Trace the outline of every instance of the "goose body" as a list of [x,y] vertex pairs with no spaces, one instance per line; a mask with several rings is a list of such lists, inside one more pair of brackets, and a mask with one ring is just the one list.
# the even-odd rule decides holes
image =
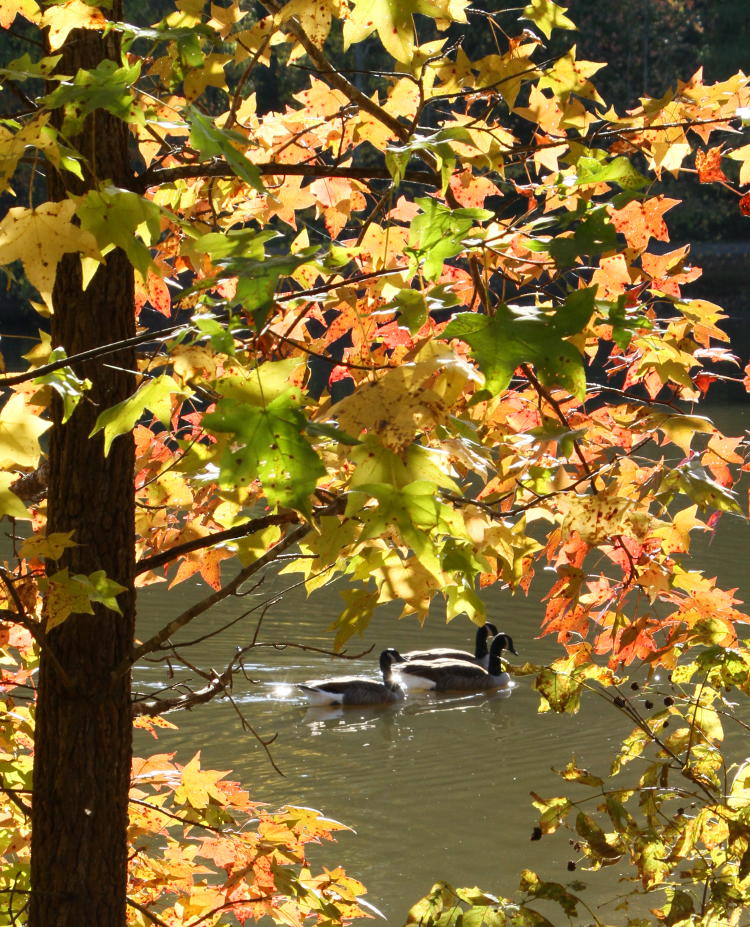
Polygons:
[[474,654],[464,650],[447,648],[435,648],[424,650],[413,650],[400,655],[408,662],[419,661],[434,661],[441,660],[462,661],[477,664],[487,669],[489,659],[489,652],[487,644],[487,640],[490,635],[494,638],[498,633],[496,626],[489,622],[477,628],[475,638],[475,650]]
[[505,648],[516,655],[513,642],[509,635],[500,633],[493,639],[489,653],[489,664],[487,669],[471,662],[460,660],[438,660],[434,661],[412,660],[398,664],[397,669],[402,686],[408,691],[477,691],[506,688],[510,685],[510,675],[502,670],[500,655]]
[[390,649],[382,651],[379,661],[383,682],[354,676],[310,681],[295,686],[306,696],[309,704],[317,706],[338,704],[347,705],[375,705],[391,703],[404,698],[404,691],[392,676],[391,663],[399,657],[395,650]]

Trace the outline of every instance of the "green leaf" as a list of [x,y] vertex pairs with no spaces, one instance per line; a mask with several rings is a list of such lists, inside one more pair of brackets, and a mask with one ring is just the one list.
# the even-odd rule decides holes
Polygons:
[[86,116],[98,109],[104,109],[127,123],[144,123],[144,115],[135,103],[135,99],[130,89],[140,76],[141,64],[137,62],[131,66],[118,66],[114,60],[106,59],[91,70],[80,69],[71,82],[63,82],[42,101],[50,108],[64,107],[65,114],[62,129],[63,136],[77,135],[82,131]]
[[[579,186],[590,184],[609,183],[616,183],[624,189],[640,189],[649,183],[648,179],[638,172],[627,157],[620,156],[608,161],[582,155],[575,163],[576,172],[575,179]],[[605,153],[601,152],[602,157],[606,157]]]
[[[81,379],[77,377],[71,367],[64,367],[37,378],[33,381],[38,384],[50,386],[61,398],[63,405],[63,412],[62,423],[67,422],[83,396],[84,392],[90,389],[92,384],[89,379]],[[64,348],[56,348],[50,352],[48,362],[53,363],[66,357]]]
[[409,244],[416,254],[424,260],[424,273],[428,279],[437,279],[442,272],[444,260],[459,254],[465,250],[464,238],[477,222],[489,220],[494,214],[487,210],[476,208],[464,208],[452,210],[432,198],[417,198],[415,202],[423,211],[412,220],[409,232]]
[[197,149],[203,160],[219,157],[223,157],[229,166],[238,176],[259,192],[265,191],[258,168],[234,146],[233,141],[246,148],[249,140],[241,134],[219,128],[193,105],[189,105],[185,111],[187,120],[190,125],[190,144]]
[[450,142],[455,141],[474,147],[474,143],[469,133],[465,128],[459,126],[439,130],[431,135],[416,134],[410,141],[401,146],[389,145],[385,155],[386,165],[397,186],[402,180],[412,156],[425,153],[431,154],[434,158],[441,175],[441,192],[445,192],[456,164],[457,156]]
[[81,221],[81,226],[93,234],[103,255],[117,247],[125,251],[131,263],[145,280],[150,269],[154,266],[149,247],[158,240],[161,233],[161,210],[159,206],[135,193],[112,186],[108,186],[101,189],[92,190],[77,202],[76,213]]
[[192,394],[191,390],[181,387],[170,375],[160,375],[142,384],[134,395],[101,413],[98,417],[90,436],[104,430],[104,454],[108,456],[113,440],[118,436],[130,431],[147,408],[165,426],[169,424],[173,408],[173,397],[186,398]]
[[[572,213],[568,220],[569,224],[578,223],[572,236],[566,237],[556,236],[548,245],[548,250],[561,269],[574,266],[578,257],[592,257],[617,248],[617,237],[615,229],[604,207],[597,207],[581,217],[578,213]],[[563,228],[568,223],[562,222]]]
[[289,506],[303,512],[309,512],[311,496],[318,478],[326,472],[310,444],[302,437],[307,421],[299,409],[299,391],[289,390],[262,407],[246,404],[233,399],[221,399],[215,410],[204,417],[203,424],[208,430],[217,433],[227,432],[233,434],[232,447],[224,452],[220,465],[220,485],[225,488],[248,484],[257,478],[261,480],[269,504]]
[[708,507],[741,515],[742,511],[734,493],[715,480],[706,468],[701,465],[698,458],[689,460],[668,472],[662,483],[659,495],[671,495],[675,490],[684,493],[694,502],[704,508]]
[[249,370],[244,369],[239,373],[230,373],[215,379],[211,384],[213,390],[225,399],[230,399],[264,408],[269,402],[288,393],[294,376],[305,364],[305,360],[299,357],[294,357],[279,361],[267,361]]
[[486,379],[486,389],[478,394],[478,398],[495,395],[508,387],[514,372],[522,363],[534,364],[538,378],[544,385],[563,387],[579,398],[585,397],[586,381],[582,358],[579,350],[562,338],[579,333],[586,325],[593,311],[595,288],[587,288],[570,294],[563,305],[550,314],[538,310],[519,307],[500,306],[493,317],[472,313],[462,313],[456,316],[443,332],[444,339],[459,338],[471,346],[473,355]]

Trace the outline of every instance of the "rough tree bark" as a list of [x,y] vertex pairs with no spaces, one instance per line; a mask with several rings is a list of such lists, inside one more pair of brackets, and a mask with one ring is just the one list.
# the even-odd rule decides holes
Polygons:
[[[48,532],[71,532],[78,545],[48,567],[49,574],[67,566],[71,574],[101,570],[128,590],[117,598],[123,615],[94,604],[94,615],[75,614],[49,633],[49,646],[65,672],[60,674],[48,652],[42,652],[39,681],[34,778],[30,924],[34,927],[122,927],[125,921],[127,801],[131,760],[130,678],[111,672],[131,650],[134,626],[134,445],[130,436],[119,437],[105,459],[101,435],[88,438],[98,413],[133,393],[135,359],[129,350],[105,359],[75,366],[77,375],[89,377],[93,386],[68,422],[62,425],[59,405],[53,412],[49,459]],[[122,251],[111,252],[84,293],[82,289],[79,257],[68,254],[59,268],[54,293],[52,346],[63,346],[69,355],[134,334],[133,271]],[[68,174],[49,177],[49,198],[55,201],[90,188],[97,179],[111,179],[116,185],[129,185],[127,128],[121,121],[101,110],[87,118],[81,137],[74,142],[88,161],[83,184]],[[75,30],[65,44],[59,72],[73,76],[79,68],[93,68],[107,57],[120,61],[116,38],[85,30]],[[113,9],[112,18],[121,18],[121,10]]]

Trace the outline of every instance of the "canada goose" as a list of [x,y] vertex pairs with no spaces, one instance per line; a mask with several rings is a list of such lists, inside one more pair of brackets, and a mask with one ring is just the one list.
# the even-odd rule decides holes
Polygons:
[[475,638],[475,650],[474,654],[464,650],[447,648],[435,648],[424,650],[415,650],[401,654],[404,660],[411,661],[458,660],[471,662],[487,668],[489,659],[489,653],[487,645],[487,640],[490,635],[494,638],[498,633],[497,627],[491,623],[487,623],[477,628]]
[[390,648],[381,652],[379,661],[383,679],[382,683],[359,677],[341,677],[324,680],[316,680],[298,684],[295,686],[304,693],[311,705],[328,705],[332,704],[355,705],[373,705],[390,703],[404,698],[404,691],[392,677],[391,663],[399,658],[398,652]]
[[510,682],[510,675],[502,670],[500,655],[504,648],[516,654],[512,639],[507,634],[501,633],[494,638],[490,647],[488,670],[466,661],[456,660],[422,661],[411,661],[399,664],[397,668],[401,683],[406,690],[421,690],[448,691],[454,690],[477,691],[508,687]]

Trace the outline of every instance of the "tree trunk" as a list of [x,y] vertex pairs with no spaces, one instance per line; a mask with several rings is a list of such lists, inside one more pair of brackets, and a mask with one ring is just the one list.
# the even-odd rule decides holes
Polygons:
[[[39,677],[34,776],[30,920],[31,927],[123,927],[125,920],[127,805],[131,759],[130,674],[113,676],[113,669],[130,653],[134,630],[134,449],[131,435],[118,438],[105,459],[101,435],[88,438],[98,414],[134,392],[134,352],[124,351],[101,360],[74,365],[78,375],[88,377],[93,385],[67,423],[62,425],[59,403],[54,407],[49,456],[48,532],[72,532],[76,546],[47,568],[49,575],[65,567],[73,574],[100,571],[127,588],[118,598],[121,615],[94,603],[92,615],[74,614],[49,633],[49,650],[42,651]],[[81,289],[81,270],[78,255],[67,255],[59,267],[54,291],[53,346],[62,346],[69,355],[134,335],[133,271],[123,252],[111,252],[84,293]],[[97,179],[111,179],[116,185],[128,185],[128,127],[101,109],[87,118],[82,136],[74,142],[88,162],[83,184],[69,174],[49,177],[49,197],[55,201],[93,187]],[[120,59],[116,39],[87,30],[75,30],[66,42],[58,71],[72,76],[80,68],[92,68],[105,58]]]

